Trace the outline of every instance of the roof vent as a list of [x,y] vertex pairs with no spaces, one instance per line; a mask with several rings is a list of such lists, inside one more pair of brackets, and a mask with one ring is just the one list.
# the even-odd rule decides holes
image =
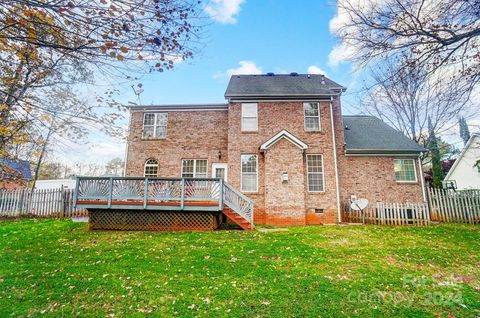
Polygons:
[[298,76],[298,73],[296,72],[291,72],[290,75],[293,76]]
[[269,76],[273,76],[276,75],[272,72],[270,72],[265,75]]
[[321,84],[324,85],[327,83],[322,79]]
[[309,75],[308,73],[307,78],[309,78],[310,80],[311,76],[310,73]]

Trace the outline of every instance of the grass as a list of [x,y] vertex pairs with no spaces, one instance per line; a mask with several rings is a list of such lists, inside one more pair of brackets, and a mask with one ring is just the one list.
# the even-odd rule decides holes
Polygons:
[[476,317],[480,315],[480,226],[446,225],[427,227],[326,226],[290,228],[288,232],[229,231],[181,233],[91,231],[87,225],[66,220],[17,220],[0,222],[0,317],[23,316],[71,317],[142,316],[257,317],[389,317],[393,316],[416,317]]

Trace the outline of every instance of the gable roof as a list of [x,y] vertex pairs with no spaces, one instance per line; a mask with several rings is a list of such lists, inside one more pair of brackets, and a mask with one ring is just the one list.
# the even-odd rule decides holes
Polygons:
[[471,135],[470,138],[460,154],[458,158],[457,158],[445,177],[444,180],[449,180],[449,179],[465,155],[472,146],[474,139],[480,138],[480,134],[479,133],[475,133]]
[[268,140],[260,146],[260,150],[263,151],[267,150],[269,148],[275,144],[282,139],[285,138],[299,148],[304,150],[308,148],[307,144],[306,144],[296,137],[287,131],[283,130]]
[[32,177],[30,167],[30,163],[25,160],[15,160],[3,158],[0,158],[0,179],[11,179],[14,177],[8,171],[2,167],[6,167],[12,170],[20,175],[23,179],[28,181],[32,180]]
[[337,95],[347,89],[323,75],[309,74],[299,74],[293,73],[289,75],[287,74],[276,75],[270,73],[263,75],[232,75],[224,96],[228,99],[249,99],[260,98],[277,99],[308,98],[329,97],[333,95]]
[[346,154],[413,154],[417,155],[427,150],[412,140],[408,138],[402,133],[392,128],[377,117],[371,116],[356,115],[354,116],[343,116]]

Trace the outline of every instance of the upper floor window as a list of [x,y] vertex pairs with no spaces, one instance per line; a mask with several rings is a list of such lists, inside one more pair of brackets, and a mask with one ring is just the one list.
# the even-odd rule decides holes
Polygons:
[[144,177],[157,177],[158,175],[158,161],[155,159],[149,159],[145,162],[144,171]]
[[320,116],[319,103],[315,102],[307,102],[309,103],[304,103],[304,122],[305,130],[308,131],[320,131]]
[[325,191],[324,179],[323,162],[323,156],[319,154],[309,154],[306,156],[307,160],[307,183],[309,192],[321,192]]
[[207,176],[207,160],[205,159],[186,159],[182,160],[182,177],[189,178],[206,178]]
[[143,123],[143,139],[161,139],[166,137],[167,129],[167,125],[168,113],[145,113]]
[[257,104],[255,103],[242,103],[241,112],[241,130],[244,131],[258,131],[258,121]]
[[258,192],[258,159],[257,155],[252,155],[241,155],[241,191],[246,192]]
[[395,159],[394,162],[395,180],[398,182],[417,182],[416,169],[415,164],[415,160],[413,159]]

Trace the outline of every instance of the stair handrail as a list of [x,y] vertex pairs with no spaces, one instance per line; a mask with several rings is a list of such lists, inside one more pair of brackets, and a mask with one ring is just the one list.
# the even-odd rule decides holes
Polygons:
[[245,195],[239,191],[231,185],[224,181],[223,182],[223,203],[233,210],[245,219],[253,226],[254,215],[253,214],[254,208],[253,210],[254,205],[253,201]]

